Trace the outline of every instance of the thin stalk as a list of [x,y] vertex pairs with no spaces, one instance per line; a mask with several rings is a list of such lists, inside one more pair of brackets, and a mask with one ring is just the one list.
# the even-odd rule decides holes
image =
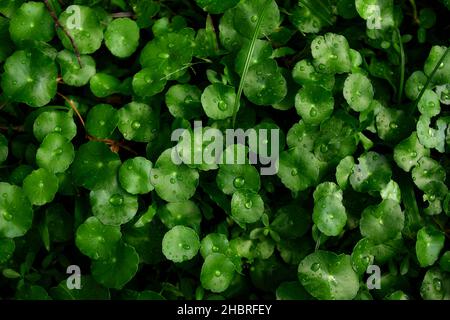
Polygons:
[[399,29],[396,30],[396,31],[399,43],[401,61],[400,64],[400,82],[399,87],[397,100],[398,104],[400,104],[402,99],[404,89],[405,73],[405,62],[406,64],[405,53],[401,35]]
[[416,100],[414,102],[413,106],[410,110],[410,113],[414,112],[414,111],[425,92],[428,88],[435,74],[445,59],[450,50],[450,46],[449,46],[442,56],[440,60],[438,62],[430,75],[427,80],[427,81],[424,86]]
[[258,19],[252,38],[248,52],[246,58],[242,75],[240,81],[238,91],[236,96],[234,105],[233,110],[233,127],[235,127],[237,112],[239,107],[244,85],[254,51],[259,32],[261,27],[264,15],[270,1],[267,1],[260,11]]

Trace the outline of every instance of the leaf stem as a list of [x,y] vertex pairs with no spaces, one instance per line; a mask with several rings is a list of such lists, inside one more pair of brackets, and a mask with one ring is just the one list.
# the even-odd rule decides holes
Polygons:
[[83,68],[82,64],[81,59],[80,53],[76,44],[73,37],[70,34],[61,24],[55,12],[52,7],[48,1],[49,0],[43,0],[57,28],[60,28],[63,32],[68,38],[74,50],[80,68]]
[[136,15],[132,12],[119,12],[117,13],[112,13],[111,16],[113,18],[131,18],[135,19],[136,17]]
[[60,93],[56,93],[60,96],[67,102],[74,111],[78,117],[83,126],[84,127],[85,127],[85,123],[82,117],[72,100],[68,98],[62,94]]
[[233,119],[232,123],[234,129],[235,126],[237,113],[240,103],[240,100],[242,95],[243,89],[248,71],[250,66],[250,64],[254,51],[256,43],[262,23],[264,15],[270,1],[271,0],[267,0],[265,4],[260,10],[259,15],[252,38],[245,62],[244,67],[240,81],[237,94],[235,100],[233,108]]
[[401,60],[400,63],[400,82],[399,87],[397,101],[399,105],[401,103],[404,89],[405,73],[405,62],[406,64],[405,53],[402,39],[399,28],[396,31],[399,43],[400,55]]

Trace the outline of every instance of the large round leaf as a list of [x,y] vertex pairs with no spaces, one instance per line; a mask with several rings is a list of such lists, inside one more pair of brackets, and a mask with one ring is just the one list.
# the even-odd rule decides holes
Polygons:
[[378,191],[383,189],[391,179],[392,172],[389,163],[385,157],[375,152],[370,151],[358,158],[359,162],[353,168],[353,172],[350,177],[350,182],[354,190],[361,192]]
[[198,235],[194,230],[188,227],[182,226],[175,226],[166,233],[163,239],[162,244],[162,249],[163,253],[167,259],[178,263],[192,259],[197,253],[200,247],[200,243]]
[[154,189],[150,181],[151,175],[152,166],[152,162],[142,157],[138,157],[129,159],[123,163],[119,170],[119,180],[122,187],[128,192],[132,194],[144,194],[148,193]]
[[[347,216],[345,207],[342,203],[343,199],[343,192],[333,183],[329,183],[325,182],[318,186],[313,194],[314,200],[313,220],[315,224],[321,232],[328,236],[337,236],[342,232],[347,222]],[[335,187],[331,190],[323,193],[322,189],[328,184],[329,184]]]
[[228,118],[233,115],[233,111],[234,102],[236,98],[236,94],[234,88],[220,83],[216,83],[209,86],[205,89],[201,97],[201,102],[204,110],[207,116],[212,119],[219,120]]
[[217,185],[222,192],[229,195],[239,190],[248,190],[258,192],[260,188],[261,183],[259,174],[255,167],[249,164],[236,164],[234,165],[221,165],[219,169],[218,173],[216,177],[216,181]]
[[314,62],[319,72],[334,73],[342,73],[349,72],[352,66],[350,58],[350,49],[347,40],[344,36],[331,33],[328,33],[323,36],[318,36],[312,41],[311,46],[312,54],[314,58]]
[[359,280],[358,276],[352,268],[350,256],[342,254],[338,255],[332,252],[324,251],[319,250],[307,256],[300,264],[298,270],[299,279],[304,288],[314,297],[321,300],[350,300],[354,298],[358,292],[359,288]]
[[234,10],[234,24],[235,28],[239,33],[248,38],[252,38],[254,32],[258,22],[261,18],[261,22],[257,36],[259,38],[270,35],[276,30],[280,23],[280,12],[277,3],[273,0],[242,0]]
[[108,259],[112,256],[121,237],[120,227],[105,225],[102,223],[95,217],[89,217],[84,223],[79,226],[76,232],[76,240],[75,238],[76,245],[82,253],[94,260],[102,259],[103,260]]
[[11,38],[14,42],[19,43],[26,40],[42,41],[47,42],[51,40],[55,33],[54,22],[44,3],[42,2],[26,2],[15,12],[10,21],[10,32]]
[[32,172],[31,174],[26,177],[23,183],[23,188],[25,193],[33,205],[37,205],[40,206],[52,202],[58,190],[58,178],[51,172],[45,169],[41,168]]
[[201,211],[194,201],[187,200],[187,201],[168,203],[162,207],[158,209],[158,214],[160,218],[164,225],[168,228],[172,228],[178,225],[182,225],[193,228],[195,230],[199,230],[202,217]]
[[344,84],[343,94],[347,102],[354,111],[360,112],[365,110],[369,108],[372,102],[374,96],[374,92],[373,87],[369,79],[365,75],[356,73],[348,76]]
[[91,191],[90,196],[90,201],[93,213],[103,224],[115,226],[124,224],[130,221],[135,215],[138,209],[138,200],[136,196],[129,194],[119,187],[118,186],[114,186],[107,189],[102,189]]
[[77,127],[74,121],[72,116],[68,113],[63,112],[59,111],[47,111],[40,114],[36,119],[33,125],[33,131],[34,135],[38,141],[42,142],[47,135],[51,133],[56,133],[60,134],[69,140],[72,140],[76,135],[77,131]]
[[139,28],[136,22],[128,18],[121,18],[113,21],[109,24],[105,32],[105,44],[112,54],[120,58],[125,58],[131,56],[136,50],[138,46],[140,36],[139,32]]
[[421,267],[427,267],[433,265],[438,259],[440,253],[444,246],[445,238],[445,234],[433,227],[424,227],[418,231],[417,235],[416,248],[416,252],[417,258]]
[[61,70],[62,77],[65,84],[72,86],[79,87],[85,86],[96,73],[96,63],[94,59],[90,56],[86,55],[81,55],[80,59],[83,66],[79,66],[76,54],[68,50],[63,50],[58,53],[57,60],[60,66]]
[[114,180],[121,162],[118,155],[112,152],[105,143],[91,141],[81,146],[77,152],[72,167],[73,176],[75,184],[79,185],[91,190],[102,188],[108,188]]
[[[93,53],[99,49],[103,40],[103,30],[96,12],[89,7],[76,5],[71,5],[60,15],[59,20],[61,24],[67,31],[71,35],[80,54],[89,54]],[[64,32],[58,27],[57,33],[65,48],[74,52],[74,49],[70,40]]]
[[74,160],[75,153],[74,148],[71,142],[65,137],[58,133],[49,133],[45,138],[41,145],[37,151],[36,158],[36,163],[42,168],[46,169],[51,172],[58,173],[66,171]]
[[122,242],[117,247],[111,259],[94,261],[91,266],[92,275],[96,281],[105,287],[109,288],[120,289],[132,279],[138,271],[139,265],[139,257],[135,249],[131,246]]
[[204,288],[213,292],[217,293],[225,291],[230,285],[234,277],[235,273],[235,267],[232,261],[228,257],[223,254],[219,253],[213,253],[206,258],[203,264],[200,275],[200,280],[203,287]]
[[390,239],[393,239],[397,234],[403,230],[405,219],[404,213],[402,211],[399,204],[393,200],[387,199],[382,201],[379,205],[367,207],[362,213],[360,225],[361,234],[377,243],[382,243]]
[[97,138],[104,139],[110,138],[117,126],[119,122],[119,117],[117,109],[107,104],[99,104],[90,109],[86,121],[86,129],[89,134]]
[[196,86],[187,84],[178,84],[171,87],[167,92],[165,97],[165,101],[170,113],[177,118],[182,118],[188,120],[195,118],[201,115],[202,112],[201,97],[202,92]]
[[271,59],[267,59],[255,64],[249,68],[244,84],[244,94],[251,102],[257,105],[270,105],[275,104],[284,99],[287,94],[287,83],[278,66],[275,60]]
[[148,142],[155,138],[159,127],[159,123],[156,112],[153,108],[146,104],[134,102],[131,102],[119,110],[119,124],[118,126],[125,139],[140,142]]
[[37,50],[31,50],[27,51],[21,50],[16,52],[5,61],[4,68],[5,71],[2,76],[1,86],[7,98],[17,102],[21,102],[33,107],[41,107],[49,103],[56,94],[57,88],[57,81],[58,71],[55,63],[51,58]]
[[264,203],[260,195],[254,192],[250,191],[237,191],[232,195],[231,206],[231,211],[232,215],[238,222],[243,223],[254,223],[258,221],[261,217],[264,212]]
[[1,192],[0,201],[0,237],[13,238],[22,236],[31,228],[33,217],[32,207],[29,200],[25,195],[21,188],[0,181],[0,188]]
[[169,202],[177,202],[190,199],[195,193],[199,180],[199,174],[197,170],[189,168],[189,167],[183,164],[178,165],[173,162],[172,155],[172,149],[168,149],[162,153],[156,162],[152,171],[151,183],[154,185],[156,192],[161,198]]
[[334,99],[332,93],[320,86],[313,85],[309,85],[303,87],[298,93],[295,100],[295,105],[297,112],[302,118],[306,124],[318,125],[324,120],[330,117],[333,111],[334,107]]

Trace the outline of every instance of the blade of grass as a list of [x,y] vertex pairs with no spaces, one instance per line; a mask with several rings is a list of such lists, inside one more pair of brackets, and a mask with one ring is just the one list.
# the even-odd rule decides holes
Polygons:
[[398,94],[397,100],[398,104],[400,104],[402,99],[404,87],[405,75],[405,62],[406,64],[405,57],[405,53],[402,39],[399,28],[398,30],[397,28],[396,33],[398,38],[399,44],[399,51],[401,60],[400,63],[400,80]]
[[237,113],[239,106],[247,74],[249,69],[252,56],[254,52],[255,46],[262,23],[265,12],[271,0],[267,0],[265,4],[260,10],[259,15],[252,38],[248,52],[246,58],[242,75],[240,81],[237,95],[234,103],[233,112],[233,129],[235,126]]

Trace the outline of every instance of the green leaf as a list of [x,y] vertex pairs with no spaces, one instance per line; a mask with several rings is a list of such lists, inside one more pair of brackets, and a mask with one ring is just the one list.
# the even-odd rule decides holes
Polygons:
[[5,61],[4,68],[5,71],[2,76],[1,83],[2,88],[6,97],[14,101],[24,103],[34,107],[41,107],[49,103],[56,94],[57,88],[57,68],[55,63],[51,58],[37,50],[21,50],[16,52]]
[[280,154],[278,175],[285,186],[289,189],[295,192],[304,190],[318,182],[321,164],[313,154],[305,150],[301,147],[297,147],[289,150],[284,151]]
[[322,87],[314,85],[309,85],[303,87],[298,93],[295,100],[295,107],[298,113],[306,124],[319,125],[323,121],[331,116],[334,108],[334,99],[332,93]]
[[347,222],[347,216],[345,207],[342,203],[343,199],[343,194],[341,190],[339,190],[338,186],[331,182],[324,182],[316,187],[314,194],[313,192],[314,202],[313,221],[321,232],[328,236],[337,236],[342,232]]
[[416,252],[417,258],[421,267],[425,267],[433,265],[438,259],[440,253],[444,246],[445,238],[444,234],[433,227],[424,227],[418,231],[417,235],[416,248]]
[[121,84],[120,80],[113,76],[105,73],[97,73],[90,78],[90,87],[91,91],[96,97],[100,98],[104,98],[119,92]]
[[136,196],[129,194],[119,187],[115,183],[107,189],[99,189],[90,192],[90,201],[93,213],[103,224],[116,226],[124,224],[128,222],[136,215],[138,208],[138,200]]
[[367,21],[367,29],[372,30],[386,29],[394,26],[394,4],[392,0],[356,0],[355,3],[356,9],[358,13],[361,17]]
[[205,112],[208,117],[212,119],[219,120],[229,118],[233,115],[233,106],[236,96],[235,90],[233,87],[218,83],[209,86],[204,90],[201,96],[201,103]]
[[258,38],[272,34],[278,27],[280,23],[280,12],[277,3],[273,0],[243,0],[238,4],[234,10],[234,25],[236,30],[242,35],[248,38],[252,38],[256,26],[261,14],[262,14],[261,23],[257,37]]
[[[86,6],[74,5],[70,5],[59,17],[59,22],[71,36],[80,54],[90,54],[96,52],[101,46],[103,39],[103,29],[100,23],[99,18],[95,10]],[[64,47],[71,51],[75,51],[69,38],[59,27],[57,33]]]
[[119,170],[119,178],[121,186],[128,192],[132,194],[144,194],[148,193],[154,189],[150,182],[151,172],[152,166],[152,162],[142,157],[138,157],[129,159],[123,163]]
[[359,163],[353,167],[353,171],[350,177],[350,182],[353,188],[358,192],[381,191],[387,184],[390,181],[392,173],[389,163],[385,157],[375,152],[370,151],[358,158]]
[[390,199],[387,199],[382,201],[379,205],[371,206],[367,207],[362,213],[360,223],[360,231],[363,236],[377,243],[382,243],[391,239],[397,236],[397,234],[403,230],[405,221],[405,217],[398,202]]
[[76,153],[72,168],[73,176],[75,184],[86,188],[87,189],[92,190],[104,188],[108,188],[115,179],[117,170],[121,164],[119,156],[111,151],[105,144],[100,142],[91,141],[82,145]]
[[45,204],[53,201],[58,190],[58,180],[56,176],[51,172],[42,168],[34,171],[26,177],[23,183],[23,188],[25,193],[33,205],[41,206]]
[[[425,74],[429,77],[446,51],[448,47],[442,46],[433,46],[426,61],[425,60],[424,70]],[[438,67],[437,72],[433,75],[432,82],[437,85],[442,85],[450,82],[450,55],[447,54],[445,58]]]
[[139,257],[134,248],[128,244],[122,243],[117,246],[114,256],[106,260],[93,261],[91,267],[92,275],[97,282],[107,288],[120,289],[122,288],[134,277],[138,270],[139,266]]
[[420,289],[420,293],[421,297],[425,300],[447,300],[450,298],[449,294],[450,286],[450,280],[447,274],[443,272],[437,268],[432,268],[427,271],[424,278]]
[[235,274],[235,267],[232,261],[223,254],[219,253],[213,253],[207,256],[203,264],[200,275],[200,279],[202,286],[206,289],[216,293],[224,292],[231,284]]
[[257,105],[273,105],[283,100],[287,94],[287,83],[278,66],[275,60],[271,59],[265,59],[251,66],[248,70],[247,76],[245,78],[244,86],[243,88],[245,96],[253,103]]
[[200,210],[196,203],[192,201],[189,200],[185,201],[164,204],[164,206],[158,209],[158,214],[161,221],[166,227],[170,229],[178,225],[186,226],[198,231],[200,228],[200,224],[202,220],[202,215]]
[[82,67],[80,67],[78,62],[77,57],[74,53],[70,51],[65,49],[58,53],[57,60],[59,64],[61,69],[61,73],[64,83],[68,85],[77,87],[81,87],[87,84],[90,80],[96,73],[96,62],[91,56],[85,55],[80,56]]
[[254,192],[250,191],[238,191],[233,194],[231,202],[231,211],[232,215],[238,222],[243,223],[254,223],[258,221],[262,216],[264,212],[264,203],[260,195]]
[[14,240],[6,238],[0,238],[0,264],[3,264],[7,262],[12,256],[15,250],[15,244]]
[[203,258],[205,258],[212,254],[219,253],[226,254],[229,250],[229,242],[227,238],[224,234],[216,233],[210,233],[204,237],[201,242],[200,252]]
[[408,98],[413,101],[414,101],[418,98],[420,93],[423,89],[427,81],[427,76],[421,71],[416,71],[411,74],[411,75],[407,80],[405,86],[405,93]]
[[140,142],[148,142],[154,139],[159,127],[159,123],[156,112],[153,108],[146,104],[134,102],[132,102],[119,109],[119,124],[118,126],[119,130],[123,135],[125,139]]
[[350,50],[348,42],[344,36],[331,33],[328,33],[323,36],[319,36],[314,39],[311,44],[312,55],[314,59],[314,63],[320,73],[342,73],[349,72],[351,69]]
[[189,167],[183,164],[177,165],[172,161],[172,149],[168,149],[162,153],[156,162],[152,171],[151,183],[154,185],[156,193],[163,199],[169,202],[176,202],[188,200],[194,195],[199,181],[199,174],[197,170],[189,168]]
[[189,120],[199,117],[202,113],[202,109],[201,98],[202,93],[198,87],[193,85],[185,84],[177,84],[170,87],[165,96],[165,101],[170,113],[176,118],[181,118]]
[[421,114],[430,118],[435,116],[439,114],[441,110],[440,105],[439,96],[432,90],[428,89],[426,90],[425,90],[423,95],[421,99],[419,100],[418,105],[418,109]]
[[359,280],[357,275],[352,268],[350,256],[346,255],[338,255],[332,252],[322,251],[319,250],[303,259],[298,268],[298,275],[301,283],[308,293],[320,300],[350,300],[354,298],[358,292],[359,288]]
[[410,137],[404,140],[395,146],[394,151],[394,159],[397,165],[405,171],[408,172],[417,165],[419,160],[423,157],[429,157],[430,151],[423,146],[419,141],[416,132],[413,132]]
[[36,162],[38,166],[47,170],[54,173],[58,173],[65,172],[73,162],[75,154],[74,147],[70,141],[62,135],[58,133],[51,133],[46,136],[41,145],[37,151],[36,156]]
[[97,138],[104,139],[110,138],[117,126],[119,122],[119,117],[117,109],[108,104],[99,104],[90,109],[86,119],[86,129],[89,134]]
[[162,70],[163,77],[166,76],[168,80],[173,80],[179,78],[182,74],[182,70],[190,64],[193,54],[193,31],[191,34],[191,29],[185,29],[182,31],[177,33],[173,32],[162,35],[149,42],[144,48],[141,53],[140,62],[143,68],[155,68],[156,65],[159,70]]
[[105,32],[105,43],[107,47],[111,52],[115,56],[121,58],[126,58],[132,55],[136,50],[139,44],[140,32],[139,28],[136,22],[128,18],[121,18],[112,21],[108,26]]
[[200,241],[197,233],[192,229],[188,227],[182,226],[175,226],[166,233],[162,241],[162,250],[164,255],[167,259],[177,263],[190,260],[196,255],[200,247]]
[[240,0],[196,0],[197,5],[205,11],[212,14],[218,14],[226,12],[228,9],[232,8],[238,4]]
[[304,59],[298,62],[294,67],[292,71],[292,75],[295,82],[302,85],[306,86],[310,85],[321,86],[326,89],[330,91],[334,88],[335,80],[334,75],[330,74],[322,73],[317,72],[315,67],[313,65],[309,60]]
[[76,245],[81,252],[93,260],[103,260],[111,258],[121,237],[120,227],[105,225],[99,221],[96,217],[89,217],[84,223],[79,226],[76,232]]
[[138,96],[145,97],[151,97],[163,91],[167,82],[166,76],[165,76],[163,71],[161,65],[157,65],[152,68],[145,68],[134,75],[132,83],[133,90]]
[[222,192],[229,195],[241,190],[247,190],[257,192],[259,191],[261,185],[260,178],[259,174],[255,167],[249,164],[237,164],[233,165],[221,165],[217,174],[216,181],[217,185]]
[[[0,181],[1,198],[0,196],[0,237],[11,238],[21,237],[31,228],[33,217],[33,211],[30,202],[21,188]],[[8,246],[8,243],[5,243],[5,250]],[[11,244],[9,244],[9,248],[11,249]]]
[[69,140],[71,140],[76,136],[77,132],[77,127],[74,121],[72,116],[68,113],[63,112],[59,111],[45,111],[38,116],[35,121],[33,127],[33,131],[34,135],[39,142],[42,142],[46,136],[52,133],[56,133],[60,134]]
[[372,85],[369,79],[364,75],[355,73],[348,76],[344,84],[344,89],[343,93],[346,100],[352,109],[358,112],[364,111],[369,108],[372,102],[374,95],[374,90]]

